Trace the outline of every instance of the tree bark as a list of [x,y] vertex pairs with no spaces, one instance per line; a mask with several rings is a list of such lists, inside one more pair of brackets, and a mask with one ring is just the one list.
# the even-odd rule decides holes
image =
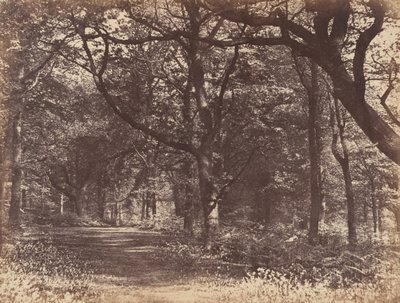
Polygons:
[[60,215],[64,215],[64,195],[65,194],[61,193],[60,198]]
[[184,162],[183,169],[183,176],[185,179],[183,180],[184,184],[184,202],[183,209],[184,225],[183,227],[185,232],[189,234],[189,235],[193,235],[194,219],[194,203],[195,195],[193,186],[191,181],[193,180],[192,166],[192,162],[190,159]]
[[87,185],[85,185],[81,188],[77,189],[77,192],[75,198],[75,207],[76,213],[78,216],[79,217],[83,217],[86,213],[86,200],[85,202],[86,197],[86,193]]
[[149,219],[150,217],[151,196],[149,192],[146,192],[145,196],[146,202],[146,211],[145,209],[146,216],[145,214],[146,219]]
[[376,198],[375,193],[375,184],[373,180],[370,182],[371,196],[372,213],[373,221],[373,229],[374,233],[377,233],[378,231],[378,207]]
[[262,189],[258,189],[256,195],[256,201],[257,217],[260,221],[267,224],[271,223],[272,219],[272,204],[270,200],[268,199],[266,194]]
[[[334,95],[334,104],[331,108],[331,117],[330,121],[332,130],[332,152],[335,158],[341,166],[342,171],[345,185],[345,189],[347,210],[348,237],[349,244],[353,245],[357,242],[356,219],[354,193],[351,174],[350,165],[349,154],[347,144],[345,137],[345,123],[343,118],[340,112],[338,101]],[[342,149],[342,156],[340,153],[338,147],[338,138],[340,138],[340,142]],[[335,124],[338,129],[339,134],[336,131]]]
[[318,238],[320,215],[322,205],[321,192],[321,162],[320,147],[319,112],[319,102],[318,79],[318,68],[315,63],[311,63],[311,86],[308,95],[308,134],[309,146],[310,168],[310,188],[311,198],[310,221],[309,233],[308,238],[310,244],[314,245],[318,243]]
[[[6,142],[8,136],[5,134],[1,134],[4,139],[2,145],[0,142],[0,257],[2,250],[4,235],[3,237],[5,226],[5,218],[4,207],[6,199],[6,184],[9,178],[9,170],[10,160],[9,162],[10,156],[9,149],[7,149]],[[6,125],[4,124],[2,130],[6,133]]]
[[373,144],[375,144],[382,152],[396,163],[400,165],[400,138],[390,126],[380,117],[376,111],[361,98],[357,93],[355,81],[353,81],[343,65],[341,65],[334,68],[325,68],[333,81],[335,92],[341,102]]
[[105,210],[105,195],[102,187],[98,186],[97,191],[97,195],[98,215],[100,220],[104,220]]
[[355,207],[354,194],[349,164],[348,159],[342,169],[344,177],[345,187],[347,206],[347,212],[348,234],[348,240],[351,245],[356,244],[357,240],[357,229],[356,227],[357,225]]
[[271,202],[264,197],[263,201],[262,202],[262,208],[263,220],[266,224],[270,224],[272,220],[272,207]]
[[218,206],[217,195],[215,186],[212,174],[212,159],[211,152],[210,152],[200,154],[197,158],[198,166],[198,173],[200,193],[200,199],[202,204],[204,219],[204,232],[205,248],[210,250],[213,240],[214,240],[219,228],[219,219]]
[[172,193],[175,206],[175,214],[180,217],[183,217],[183,228],[186,233],[190,235],[194,234],[193,233],[194,215],[194,207],[195,191],[192,182],[193,178],[192,167],[192,161],[185,160],[183,166],[179,168],[176,175],[174,176]]
[[1,256],[3,244],[3,225],[4,219],[3,215],[4,209],[4,187],[5,181],[4,164],[3,149],[1,149],[0,152],[1,161],[0,164],[0,212],[0,256]]
[[395,219],[396,225],[396,230],[399,234],[400,232],[400,206],[399,206],[395,208],[393,212],[394,212]]
[[11,198],[9,214],[9,221],[10,225],[15,226],[19,226],[21,218],[20,217],[21,200],[22,196],[21,191],[23,172],[21,164],[22,156],[22,139],[21,135],[22,119],[22,112],[19,110],[14,119],[13,125],[12,138],[12,155],[13,153],[12,162],[12,179]]
[[147,202],[146,197],[146,193],[143,193],[142,196],[142,204],[141,215],[141,219],[143,222],[146,218],[146,208]]

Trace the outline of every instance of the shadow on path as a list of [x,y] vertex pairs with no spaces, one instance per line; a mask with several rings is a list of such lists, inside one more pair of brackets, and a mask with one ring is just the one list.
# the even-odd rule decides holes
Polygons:
[[159,246],[169,238],[158,232],[140,230],[136,228],[106,228],[84,227],[41,227],[32,228],[26,235],[30,238],[42,238],[51,239],[54,245],[67,248],[75,252],[92,268],[98,283],[112,283],[116,285],[147,285],[145,286],[179,284],[183,275],[184,274],[174,267],[173,262],[167,262],[154,257],[160,250]]

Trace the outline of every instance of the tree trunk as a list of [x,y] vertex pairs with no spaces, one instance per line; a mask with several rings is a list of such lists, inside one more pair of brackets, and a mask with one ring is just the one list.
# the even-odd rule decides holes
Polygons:
[[151,198],[152,204],[151,203],[152,209],[152,215],[153,219],[154,219],[157,213],[157,207],[156,196],[154,192],[151,194]]
[[[5,223],[4,214],[5,192],[5,186],[7,178],[7,159],[6,161],[7,156],[7,152],[5,144],[4,143],[3,147],[0,142],[0,256],[1,256],[2,249],[3,243],[4,221]],[[5,140],[6,136],[2,136],[2,138],[4,138],[3,142],[5,143]],[[5,125],[3,126],[4,128],[2,129],[5,129]]]
[[395,208],[394,213],[396,225],[396,230],[399,234],[400,232],[400,207],[396,207],[398,208]]
[[370,184],[371,188],[371,201],[372,209],[373,225],[373,229],[374,233],[377,233],[378,231],[378,207],[375,195],[375,185],[373,181],[372,180]]
[[322,64],[325,70],[330,76],[333,82],[335,91],[341,102],[351,115],[359,127],[360,127],[370,140],[375,145],[388,157],[396,163],[400,165],[400,138],[387,122],[385,122],[371,106],[366,103],[362,97],[357,94],[356,85],[352,78],[347,71],[344,64],[338,61],[337,66],[327,63]]
[[354,192],[352,182],[348,158],[342,167],[344,177],[345,187],[347,206],[347,213],[348,235],[348,240],[351,245],[356,244],[357,240],[357,234],[356,225],[357,227],[356,218],[355,205],[354,196]]
[[77,213],[78,217],[82,217],[84,212],[83,210],[83,206],[81,202],[82,202],[80,198],[76,198],[75,201],[75,205],[76,215]]
[[100,220],[104,220],[105,210],[105,199],[104,195],[102,191],[99,186],[97,201],[98,207],[98,215]]
[[183,216],[183,197],[182,199],[183,192],[181,184],[181,182],[173,182],[172,187],[172,197],[174,202],[175,210],[175,215],[180,217]]
[[78,216],[79,217],[83,217],[86,213],[86,196],[87,184],[85,184],[85,185],[77,190],[76,198],[75,200],[76,208],[76,212]]
[[[356,220],[354,193],[351,174],[350,167],[349,154],[347,144],[345,137],[345,123],[343,117],[340,113],[339,105],[336,96],[334,96],[334,105],[331,109],[331,117],[330,121],[332,130],[332,152],[335,158],[341,166],[342,171],[345,185],[345,188],[347,211],[348,239],[350,245],[354,245],[357,241]],[[342,156],[340,153],[338,147],[338,137],[340,138],[340,142],[342,149]],[[339,132],[337,134],[335,124]]]
[[100,177],[99,181],[97,184],[97,209],[98,215],[100,220],[104,220],[105,212],[105,199],[106,201],[105,192],[104,188],[106,187],[106,185],[104,179],[104,177]]
[[79,192],[75,199],[75,210],[78,217],[82,217],[84,214],[84,208],[83,201],[82,197],[80,193]]
[[377,205],[377,209],[378,215],[377,213],[378,221],[378,230],[380,234],[381,238],[382,237],[383,227],[382,208],[382,204],[380,200],[378,198]]
[[183,217],[183,228],[186,233],[190,235],[194,234],[193,233],[194,215],[194,201],[195,197],[194,190],[192,182],[193,177],[191,168],[192,162],[190,161],[185,161],[184,165],[178,170],[175,181],[173,183],[173,187],[172,191],[175,208],[175,214],[180,217]]
[[256,199],[257,199],[258,219],[263,222],[267,224],[271,223],[272,217],[272,204],[270,200],[266,197],[266,193],[263,192],[262,189],[258,189],[260,190],[257,190]]
[[26,189],[24,187],[21,191],[21,209],[23,209],[24,210],[27,206]]
[[310,167],[310,188],[311,198],[310,221],[309,234],[308,236],[310,244],[314,245],[318,243],[319,224],[321,207],[321,160],[319,138],[320,134],[319,129],[319,103],[318,80],[318,69],[315,63],[311,63],[311,87],[310,92],[308,95],[308,135],[309,145]]
[[364,197],[363,202],[363,215],[364,223],[367,224],[368,224],[368,204],[367,197]]
[[[1,258],[3,243],[3,225],[4,219],[3,219],[4,199],[4,191],[5,175],[3,172],[4,165],[3,160],[0,164],[1,165],[0,168],[1,169],[0,174],[0,256]],[[2,155],[3,154],[0,154],[0,158]],[[2,150],[0,151],[1,153],[2,151]]]
[[61,193],[60,202],[60,214],[63,215],[64,213],[64,195],[65,194]]
[[193,177],[192,160],[186,160],[183,167],[184,187],[184,203],[183,207],[184,225],[183,227],[185,232],[190,235],[193,235],[194,219],[194,202],[195,196],[194,189],[192,183]]
[[22,118],[22,114],[20,110],[15,117],[13,124],[13,132],[12,147],[13,151],[12,166],[12,179],[11,198],[9,214],[9,221],[10,225],[15,226],[19,226],[20,222],[21,194],[21,190],[23,173],[21,164],[22,156],[22,140],[21,136]]
[[122,207],[121,202],[118,202],[117,200],[115,207],[116,214],[115,221],[115,226],[119,227],[120,226],[122,225]]
[[141,220],[144,221],[146,217],[146,206],[147,202],[146,197],[146,193],[143,193],[142,196],[142,205],[141,216]]
[[204,232],[205,248],[210,249],[213,241],[218,231],[219,225],[219,221],[218,204],[216,190],[212,174],[212,159],[211,152],[201,154],[197,157],[198,165],[198,173],[200,193],[200,199],[202,204],[204,219]]
[[146,202],[146,212],[145,210],[146,214],[146,219],[149,219],[150,217],[150,206],[151,200],[149,191],[148,193],[147,191],[145,196]]

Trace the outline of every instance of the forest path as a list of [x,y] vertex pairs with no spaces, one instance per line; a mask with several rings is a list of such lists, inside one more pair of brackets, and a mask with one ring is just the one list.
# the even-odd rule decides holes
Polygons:
[[183,271],[176,263],[156,257],[162,249],[158,246],[170,238],[158,232],[142,230],[135,228],[55,227],[40,227],[31,228],[24,236],[28,239],[51,239],[54,245],[73,251],[92,269],[96,287],[100,288],[107,303],[108,302],[213,302],[213,296],[210,290],[210,284],[199,282],[199,277],[192,273]]
[[169,238],[159,232],[153,231],[141,230],[132,227],[122,228],[82,227],[53,227],[41,226],[31,230],[27,235],[33,238],[44,238],[52,240],[53,245],[65,248],[74,252],[92,269],[99,280],[104,279],[118,280],[118,285],[122,283],[140,285],[146,285],[161,284],[179,279],[181,275],[171,263],[156,258],[157,253],[160,251],[160,245]]

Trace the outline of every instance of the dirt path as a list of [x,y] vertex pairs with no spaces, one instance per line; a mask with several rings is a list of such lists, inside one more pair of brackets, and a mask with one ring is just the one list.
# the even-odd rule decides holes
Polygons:
[[167,240],[167,237],[158,232],[140,230],[136,228],[106,228],[84,227],[41,227],[32,229],[26,236],[37,238],[51,238],[53,243],[58,246],[67,248],[77,253],[80,258],[92,268],[99,281],[104,280],[111,280],[118,284],[135,285],[161,285],[165,284],[178,283],[185,274],[180,272],[169,262],[155,258],[160,249],[159,246]]
[[141,230],[134,228],[126,228],[52,227],[36,227],[25,233],[25,237],[32,239],[42,238],[51,239],[54,245],[67,248],[75,252],[93,271],[95,283],[102,291],[102,302],[209,302],[214,302],[214,295],[219,291],[210,286],[212,277],[199,277],[198,272],[184,272],[176,263],[155,257],[161,252],[159,245],[167,241],[168,237],[158,232]]

